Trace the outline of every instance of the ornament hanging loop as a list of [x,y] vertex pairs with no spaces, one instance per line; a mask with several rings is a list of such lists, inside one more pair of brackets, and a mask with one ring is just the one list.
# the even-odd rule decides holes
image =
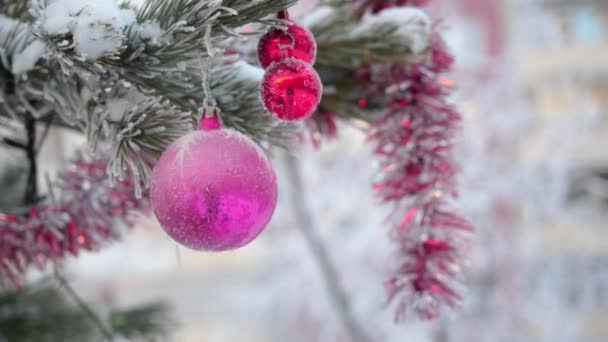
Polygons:
[[282,59],[288,58],[292,52],[289,51],[291,51],[295,48],[295,44],[296,42],[295,38],[291,33],[286,30],[283,35],[280,39],[282,40],[284,37],[289,39],[289,43],[284,43],[280,41],[278,45],[279,48],[281,53]]
[[278,11],[277,16],[278,19],[289,21],[290,20],[289,15],[287,10],[280,10],[282,11]]
[[203,43],[205,47],[207,54],[207,58],[203,60],[202,53],[199,57],[199,61],[201,69],[201,82],[203,90],[204,96],[203,103],[203,107],[215,107],[217,103],[212,93],[210,83],[210,77],[212,65],[215,54],[215,50],[212,44],[211,37],[211,31],[212,27],[211,25],[207,25],[203,39]]
[[[289,32],[288,27],[284,27],[286,28],[281,30],[283,30],[283,35],[279,39],[278,47],[281,53],[282,58],[288,58],[290,49],[293,50],[295,47],[296,42],[296,38]],[[277,18],[286,21],[290,21],[288,11],[286,10],[282,10],[277,13]],[[285,38],[289,39],[289,42],[283,42],[284,37]],[[290,23],[286,24],[290,26]]]
[[220,117],[221,112],[213,95],[210,84],[210,77],[215,50],[211,41],[211,25],[207,25],[204,36],[204,44],[207,54],[207,58],[203,59],[202,54],[199,59],[201,70],[201,82],[204,94],[202,115],[198,125],[198,130],[215,130],[219,129],[223,126]]

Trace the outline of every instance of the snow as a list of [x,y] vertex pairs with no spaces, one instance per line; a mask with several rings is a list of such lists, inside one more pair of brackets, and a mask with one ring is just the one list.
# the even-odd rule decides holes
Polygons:
[[48,34],[57,35],[72,33],[76,52],[90,59],[97,59],[109,53],[116,52],[122,45],[124,28],[136,21],[135,14],[130,9],[121,9],[115,0],[100,1],[96,0],[54,0],[43,10],[42,26]]
[[12,72],[15,76],[26,72],[32,69],[38,60],[42,57],[46,50],[46,45],[42,40],[36,39],[31,42],[25,49],[18,53],[13,56],[12,67]]
[[165,31],[161,27],[158,21],[149,21],[139,25],[138,29],[139,33],[139,37],[143,40],[148,42],[153,45],[159,45],[161,41],[165,34]]
[[183,62],[178,62],[176,65],[176,70],[181,72],[185,72],[187,69],[187,63],[182,61]]
[[4,40],[6,36],[15,26],[19,24],[19,22],[13,19],[0,14],[0,40]]
[[310,28],[314,26],[319,23],[323,23],[327,21],[330,17],[336,13],[335,7],[329,6],[319,6],[313,10],[310,14],[308,14],[300,20],[300,24],[304,27]]
[[264,70],[258,67],[249,64],[240,60],[236,62],[235,61],[234,66],[238,71],[239,76],[244,79],[248,79],[257,81],[261,80],[264,74]]
[[[14,75],[20,75],[32,69],[38,60],[42,57],[46,50],[46,45],[39,39],[34,38],[24,46],[19,46],[17,49],[21,48],[21,51],[17,51],[10,57],[11,71]],[[21,25],[24,31],[27,27],[26,25],[16,20],[0,15],[0,42],[8,39],[17,26]]]
[[398,7],[386,9],[376,14],[368,14],[363,17],[360,25],[352,31],[353,36],[357,36],[373,31],[376,27],[389,24],[399,27],[395,33],[403,39],[410,47],[414,53],[420,53],[428,47],[430,38],[431,24],[430,20],[425,12],[419,9],[410,7]]
[[108,100],[107,101],[106,106],[108,114],[108,119],[115,122],[119,122],[123,120],[125,114],[130,106],[130,102],[126,99],[122,98],[113,98]]

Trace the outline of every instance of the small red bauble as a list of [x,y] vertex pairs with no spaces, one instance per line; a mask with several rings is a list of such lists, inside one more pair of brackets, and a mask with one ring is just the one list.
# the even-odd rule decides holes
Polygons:
[[258,54],[261,66],[265,69],[274,62],[280,61],[286,58],[295,58],[301,60],[310,64],[314,64],[316,56],[316,43],[312,33],[305,28],[294,23],[290,23],[287,29],[283,30],[276,28],[272,28],[260,38],[258,46]]
[[280,119],[291,121],[304,119],[311,115],[316,109],[320,102],[322,95],[322,84],[318,75],[311,65],[294,58],[290,58],[272,64],[267,70],[261,82],[261,92],[262,100],[267,110],[275,115]]

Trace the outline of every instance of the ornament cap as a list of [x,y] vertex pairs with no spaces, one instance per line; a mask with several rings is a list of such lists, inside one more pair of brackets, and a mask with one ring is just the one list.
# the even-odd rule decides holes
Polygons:
[[289,15],[287,10],[282,10],[277,13],[278,20],[279,19],[286,20],[290,20]]
[[219,129],[223,127],[220,117],[220,110],[216,107],[210,106],[203,109],[201,119],[198,125],[198,130],[215,130]]

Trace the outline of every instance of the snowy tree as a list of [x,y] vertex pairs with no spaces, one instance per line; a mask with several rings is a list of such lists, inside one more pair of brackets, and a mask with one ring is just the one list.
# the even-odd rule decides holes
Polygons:
[[[22,288],[24,275],[29,268],[52,266],[54,278],[87,314],[107,339],[130,334],[98,318],[78,296],[61,274],[61,260],[84,250],[95,250],[120,237],[124,227],[131,227],[133,211],[149,212],[149,192],[164,156],[174,152],[181,162],[193,157],[184,150],[194,142],[189,137],[207,136],[199,131],[224,125],[233,135],[249,137],[268,153],[310,141],[316,147],[325,139],[337,137],[337,121],[364,129],[378,167],[372,189],[391,211],[385,220],[394,252],[390,259],[392,275],[385,283],[388,300],[395,303],[395,321],[415,318],[436,319],[445,308],[457,308],[463,297],[464,255],[473,226],[452,209],[451,202],[458,194],[452,151],[461,116],[449,102],[454,82],[445,76],[454,61],[424,7],[428,0],[325,1],[302,18],[291,19],[286,11],[296,0],[148,0],[139,5],[128,2],[87,0],[36,0],[32,2],[0,0],[0,121],[4,155],[24,157],[6,165],[6,189],[11,191],[0,215],[0,283],[7,287]],[[295,204],[292,211],[316,259],[331,299],[350,340],[367,342],[376,338],[359,323],[330,254],[315,232],[307,205]],[[39,166],[39,152],[50,128],[86,137],[88,148],[79,152],[56,178],[49,181]],[[304,106],[310,81],[288,83],[282,95],[264,86],[302,77],[302,69],[322,84],[322,95],[300,125],[282,112]],[[263,33],[276,35],[278,58],[287,61],[282,70],[276,60],[264,70],[257,66],[255,50],[250,42]],[[305,37],[291,32],[296,26],[313,33],[308,57],[296,54]],[[303,195],[298,161],[288,157],[287,166],[292,184]],[[165,312],[154,306],[144,315],[151,321]],[[135,335],[156,330],[141,322],[133,330]],[[204,164],[220,146],[213,145],[208,153],[195,157]],[[232,201],[227,205],[246,212],[254,207]],[[162,200],[172,207],[175,201],[168,193],[161,193]],[[152,203],[162,225],[165,221],[157,203]],[[40,180],[47,180],[48,193],[40,192]],[[204,199],[217,204],[227,200],[217,196]],[[259,56],[270,53],[260,42]],[[256,144],[255,156],[266,158]],[[138,310],[125,317],[137,320]]]

